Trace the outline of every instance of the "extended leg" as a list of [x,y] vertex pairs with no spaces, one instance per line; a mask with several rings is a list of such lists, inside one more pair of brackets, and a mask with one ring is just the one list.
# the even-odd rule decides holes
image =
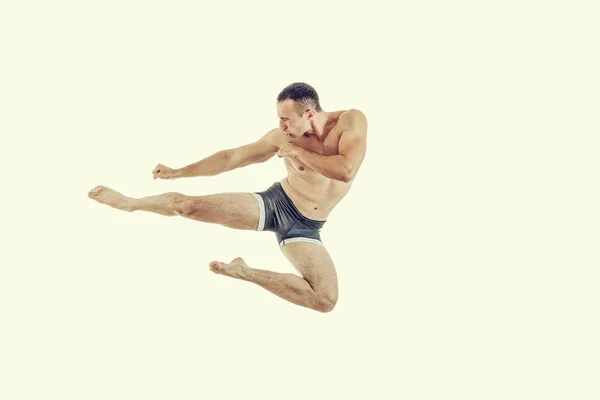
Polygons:
[[283,247],[283,253],[294,266],[303,276],[249,268],[241,258],[236,258],[229,264],[212,261],[209,265],[213,272],[255,283],[276,295],[295,304],[313,309],[322,312],[328,312],[334,309],[338,296],[337,274],[332,259],[323,245],[304,242],[289,243]]
[[259,215],[259,209],[257,201],[251,193],[226,193],[201,196],[187,196],[180,193],[174,192],[151,196],[138,199],[127,197],[116,191],[105,186],[97,186],[88,193],[88,197],[117,209],[130,212],[140,210],[152,212],[167,216],[174,216],[178,215],[199,221],[219,224],[236,229],[257,230]]

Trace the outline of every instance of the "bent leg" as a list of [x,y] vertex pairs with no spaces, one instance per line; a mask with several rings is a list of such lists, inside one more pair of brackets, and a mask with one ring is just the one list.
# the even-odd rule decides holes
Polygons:
[[333,262],[324,245],[306,242],[295,242],[283,246],[283,253],[302,276],[286,273],[280,273],[252,268],[248,267],[242,258],[237,258],[229,264],[214,262],[210,262],[210,268],[213,272],[252,282],[268,290],[272,293],[292,303],[322,312],[329,312],[335,307],[338,297],[338,289],[337,274]]
[[314,292],[316,306],[321,311],[327,312],[333,310],[338,300],[338,281],[337,274],[334,263],[329,253],[324,245],[320,243],[302,242],[293,242],[283,246],[282,251],[285,256],[309,284]]
[[226,193],[201,196],[187,196],[176,192],[172,192],[138,199],[127,197],[112,189],[104,186],[97,186],[88,193],[89,197],[99,202],[121,210],[130,212],[140,210],[152,212],[167,216],[179,216],[204,222],[220,224],[234,229],[251,230],[257,230],[259,219],[259,205],[257,199],[250,193]]

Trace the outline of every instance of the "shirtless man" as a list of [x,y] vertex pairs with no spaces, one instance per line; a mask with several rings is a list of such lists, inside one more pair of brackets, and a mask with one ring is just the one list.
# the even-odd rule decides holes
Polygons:
[[367,121],[363,113],[356,109],[326,112],[320,107],[318,94],[309,84],[293,83],[282,90],[277,99],[279,127],[269,131],[258,140],[240,147],[220,151],[195,163],[176,170],[159,163],[153,171],[153,179],[174,179],[183,177],[212,176],[251,164],[267,161],[276,154],[284,160],[289,175],[262,192],[250,193],[226,193],[201,196],[188,196],[174,192],[137,199],[127,197],[105,186],[97,186],[88,193],[89,198],[124,211],[144,210],[168,216],[180,216],[204,222],[215,223],[235,229],[275,232],[282,252],[301,275],[281,273],[251,268],[239,257],[228,263],[213,261],[208,266],[215,273],[252,282],[295,304],[322,312],[330,312],[338,300],[337,274],[332,259],[322,242],[319,234],[329,214],[348,192],[366,153]]

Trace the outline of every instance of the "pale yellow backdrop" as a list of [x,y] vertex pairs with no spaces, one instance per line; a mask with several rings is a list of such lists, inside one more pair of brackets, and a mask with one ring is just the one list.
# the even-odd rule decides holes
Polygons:
[[[422,2],[323,2],[65,1],[0,1],[0,119],[2,175],[2,240],[0,280],[0,399],[525,399],[600,399],[599,297],[599,122],[598,10],[594,1]],[[126,214],[88,200],[86,192],[99,183],[136,197],[173,191],[196,195],[227,191],[262,191],[281,178],[285,168],[278,158],[216,177],[153,182],[151,172],[157,162],[180,168],[220,150],[253,141],[277,124],[275,97],[283,87],[295,81],[309,82],[319,92],[324,110],[360,108],[369,119],[368,153],[351,193],[333,213],[321,234],[339,269],[340,299],[333,313],[321,314],[289,304],[255,285],[211,274],[207,262],[244,257],[250,266],[292,273],[272,233],[233,231],[223,227],[145,213]]]

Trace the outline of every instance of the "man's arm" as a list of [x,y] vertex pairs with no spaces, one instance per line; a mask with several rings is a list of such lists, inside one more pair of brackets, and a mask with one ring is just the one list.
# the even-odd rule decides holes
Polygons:
[[273,129],[258,140],[252,143],[239,147],[220,151],[193,164],[174,170],[175,178],[205,176],[212,176],[251,164],[256,163],[265,162],[277,153],[279,148],[276,142],[279,129]]
[[298,146],[293,146],[295,157],[317,172],[326,177],[348,183],[354,179],[365,157],[366,149],[367,120],[363,113],[357,110],[351,110],[347,114],[340,117],[343,128],[338,148],[338,155],[326,156],[305,149]]

